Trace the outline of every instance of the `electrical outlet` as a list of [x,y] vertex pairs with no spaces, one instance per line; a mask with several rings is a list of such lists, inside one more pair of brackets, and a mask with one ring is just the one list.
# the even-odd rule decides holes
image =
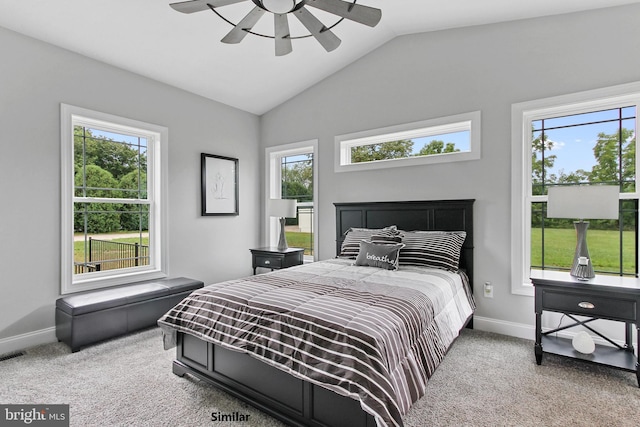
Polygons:
[[485,282],[484,285],[484,296],[487,298],[493,298],[493,284],[492,286],[491,282]]

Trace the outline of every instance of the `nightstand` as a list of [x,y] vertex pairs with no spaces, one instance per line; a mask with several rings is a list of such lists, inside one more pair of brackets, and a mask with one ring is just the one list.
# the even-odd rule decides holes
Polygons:
[[263,248],[250,249],[252,256],[252,262],[253,272],[254,276],[258,267],[268,268],[272,270],[281,269],[303,264],[304,248],[290,248],[283,250],[279,250],[275,247],[261,247]]
[[[532,271],[531,281],[535,288],[536,338],[535,347],[536,364],[541,365],[543,353],[549,353],[578,359],[593,363],[605,365],[635,373],[640,387],[640,358],[635,355],[632,334],[633,326],[639,333],[640,311],[640,280],[636,278],[601,275],[587,281],[579,281],[563,271]],[[596,345],[596,350],[591,354],[583,354],[574,349],[570,340],[553,336],[556,332],[570,328],[580,324],[613,345],[612,346]],[[598,319],[606,319],[624,323],[625,337],[625,345],[621,346],[602,334],[592,329],[589,323]],[[564,314],[575,322],[543,333],[541,323],[543,311],[551,311]],[[637,338],[637,347],[640,348],[640,333]]]

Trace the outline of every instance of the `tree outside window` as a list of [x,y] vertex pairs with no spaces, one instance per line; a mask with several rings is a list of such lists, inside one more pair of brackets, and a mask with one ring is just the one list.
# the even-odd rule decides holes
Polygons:
[[[635,193],[636,137],[636,107],[625,107],[601,111],[532,121],[531,166],[531,189],[533,200],[531,207],[531,268],[570,269],[575,241],[572,220],[546,218],[546,194],[549,186],[568,185],[618,185],[621,193]],[[620,220],[590,220],[589,245],[597,272],[635,275],[637,271],[637,199],[627,199],[622,195],[620,205]]]

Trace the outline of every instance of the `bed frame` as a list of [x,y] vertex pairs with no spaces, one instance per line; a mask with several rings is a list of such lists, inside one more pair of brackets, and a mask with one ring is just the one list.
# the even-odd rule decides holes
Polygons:
[[[231,351],[187,334],[178,333],[177,358],[173,363],[173,373],[179,376],[188,374],[215,386],[289,425],[298,426],[335,426],[372,427],[376,425],[374,417],[362,410],[358,401],[338,394],[297,378],[244,354]],[[447,200],[438,201],[336,203],[336,253],[339,253],[345,232],[351,227],[376,228],[397,224],[398,229],[409,231],[413,230],[466,231],[467,235],[462,251],[460,264],[473,284],[473,200]],[[466,327],[473,327],[470,319]]]

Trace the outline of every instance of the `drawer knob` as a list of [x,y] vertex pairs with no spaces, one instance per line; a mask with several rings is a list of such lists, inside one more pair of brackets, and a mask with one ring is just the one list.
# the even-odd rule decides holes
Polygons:
[[270,263],[270,261],[269,260],[265,260],[264,264],[265,262],[265,265],[269,265]]
[[581,302],[577,304],[580,308],[587,309],[594,309],[595,307],[595,305],[589,302]]

